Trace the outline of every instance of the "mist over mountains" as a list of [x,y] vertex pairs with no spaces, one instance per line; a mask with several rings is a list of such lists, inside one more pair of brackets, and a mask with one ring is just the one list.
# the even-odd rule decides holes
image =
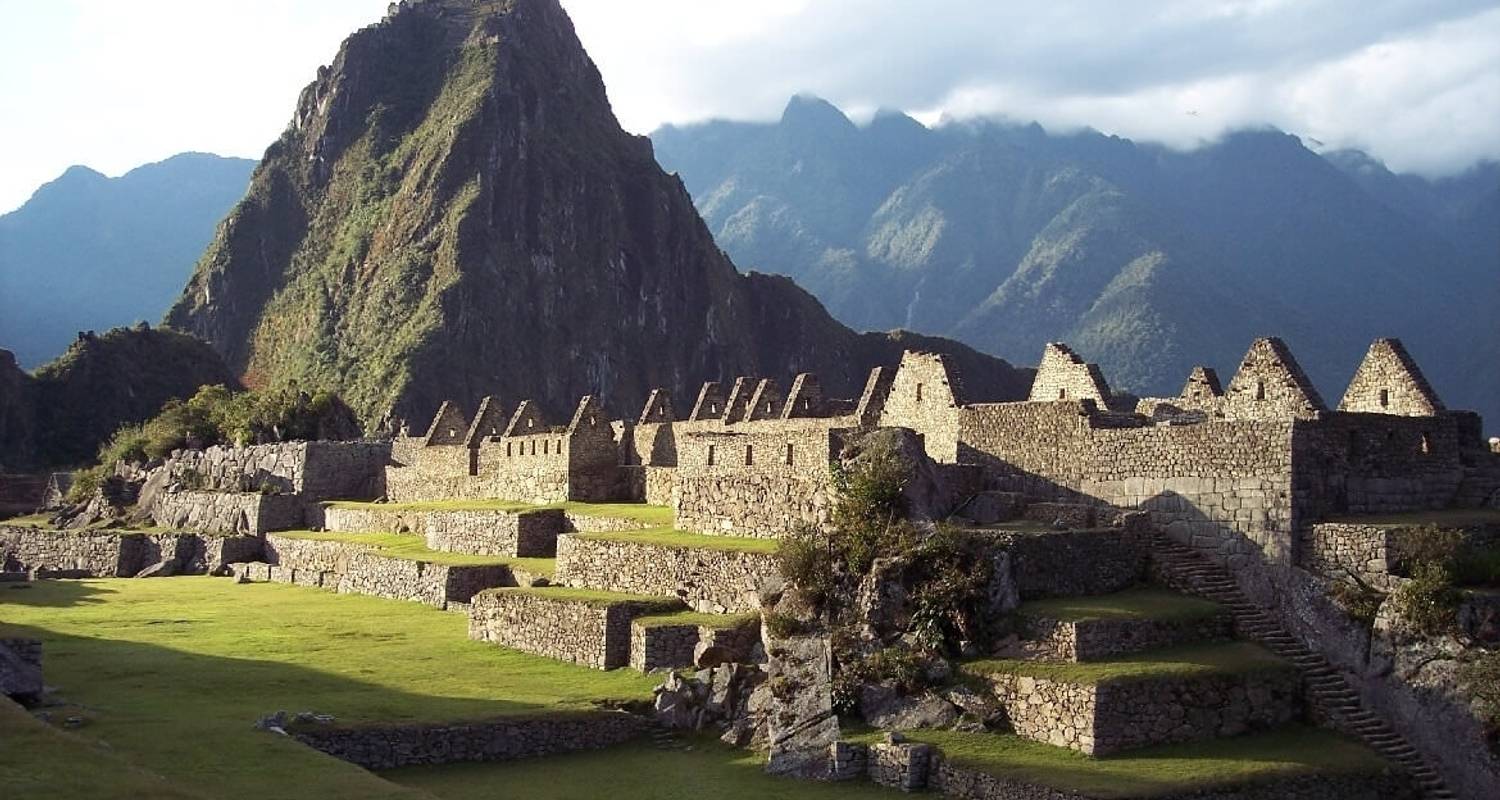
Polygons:
[[1487,163],[1443,181],[1395,175],[1361,152],[1314,153],[1293,136],[1270,130],[1240,132],[1189,153],[1090,132],[1055,136],[1036,126],[961,121],[928,129],[905,115],[883,112],[861,127],[824,100],[794,97],[777,123],[717,122],[659,129],[652,137],[660,163],[682,177],[719,244],[741,265],[790,275],[854,328],[904,327],[954,338],[1017,363],[1033,363],[1046,341],[1064,340],[1102,365],[1114,386],[1140,393],[1177,392],[1194,363],[1232,368],[1255,335],[1282,334],[1325,394],[1336,400],[1372,338],[1402,336],[1450,405],[1500,416],[1500,165]]

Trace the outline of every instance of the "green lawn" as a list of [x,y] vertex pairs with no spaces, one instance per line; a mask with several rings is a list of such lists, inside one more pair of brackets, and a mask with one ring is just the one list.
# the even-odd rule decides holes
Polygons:
[[938,746],[952,762],[1000,776],[1082,793],[1099,798],[1148,798],[1217,786],[1309,773],[1364,774],[1381,772],[1388,765],[1374,753],[1351,739],[1324,730],[1294,725],[1263,733],[1147,748],[1112,757],[1094,758],[1066,748],[1055,747],[1010,735],[937,731],[908,732],[909,738]]
[[1054,598],[1032,601],[1022,604],[1017,611],[1022,615],[1071,622],[1091,620],[1142,620],[1187,621],[1211,617],[1222,612],[1222,608],[1216,603],[1156,588],[1137,588],[1106,595]]
[[92,737],[70,734],[42,722],[8,699],[0,696],[0,782],[6,798],[33,798],[50,797],[80,800],[128,799],[133,800],[174,800],[204,797],[130,764]]
[[729,748],[711,739],[692,741],[690,750],[658,750],[642,743],[545,759],[498,764],[465,764],[397,770],[381,774],[387,779],[428,792],[444,800],[491,800],[511,797],[532,800],[632,800],[852,800],[893,800],[902,794],[863,782],[831,784],[767,776],[762,770],[762,760],[755,754]]
[[113,533],[146,533],[150,534],[179,532],[177,529],[170,529],[152,525],[143,525],[129,526],[107,522],[96,523],[84,528],[65,529],[60,530],[51,525],[52,514],[34,514],[26,516],[0,520],[0,527],[30,527],[56,531],[63,534],[108,532]]
[[583,603],[588,605],[604,607],[622,603],[648,603],[665,611],[682,607],[682,601],[674,597],[653,597],[584,588],[550,586],[546,587],[509,587],[486,590],[497,593],[516,594]]
[[969,662],[961,667],[967,674],[985,676],[1002,673],[1083,684],[1097,684],[1165,677],[1187,677],[1218,674],[1240,674],[1268,670],[1293,669],[1290,664],[1261,647],[1243,642],[1196,644],[1155,650],[1106,661],[1083,663],[1037,661],[1020,659],[992,659]]
[[[26,589],[0,587],[0,623],[13,633],[44,639],[47,683],[60,688],[62,700],[88,708],[95,721],[80,732],[104,741],[114,753],[143,768],[214,797],[266,797],[317,800],[408,797],[412,794],[359,769],[324,756],[283,737],[251,729],[256,718],[279,709],[333,713],[341,722],[460,719],[592,708],[596,702],[647,699],[657,679],[626,670],[598,671],[467,640],[467,619],[417,604],[275,584],[239,585],[224,579],[190,577],[143,580],[45,581]],[[23,770],[39,774],[67,769],[72,753],[57,747],[51,761],[0,747],[0,775]]]
[[669,527],[662,527],[634,531],[612,532],[586,532],[573,535],[583,539],[637,543],[679,549],[695,549],[720,550],[760,554],[774,554],[780,542],[776,539],[732,536],[719,536],[675,530]]
[[449,500],[400,503],[380,503],[353,501],[335,501],[324,503],[326,507],[359,510],[399,512],[489,510],[512,512],[548,510],[557,509],[582,516],[625,518],[646,524],[669,526],[674,522],[674,512],[670,507],[631,503],[600,503],[566,502],[540,505],[506,500],[479,499],[475,500]]
[[411,534],[295,531],[277,531],[274,536],[317,541],[333,541],[367,545],[371,549],[389,557],[452,566],[508,565],[537,574],[552,575],[555,567],[555,558],[513,557],[459,553],[432,550],[427,547],[423,537]]
[[673,613],[647,616],[634,618],[633,622],[645,627],[678,626],[690,625],[713,629],[731,629],[746,625],[759,618],[759,614],[754,612],[737,614],[717,614],[698,612],[688,610]]
[[1440,527],[1465,527],[1489,524],[1500,524],[1500,509],[1444,509],[1411,512],[1363,515],[1353,515],[1330,518],[1329,522],[1398,527],[1396,526],[1436,525]]

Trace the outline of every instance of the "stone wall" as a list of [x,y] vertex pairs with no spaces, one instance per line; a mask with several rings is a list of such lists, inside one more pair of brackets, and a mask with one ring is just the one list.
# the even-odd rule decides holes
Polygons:
[[548,597],[543,593],[491,590],[474,595],[470,615],[469,638],[598,669],[609,669],[626,666],[630,663],[631,621],[637,616],[679,608],[675,604],[658,601],[603,603],[584,602],[560,596]]
[[0,473],[0,517],[15,515],[27,515],[44,506],[49,476],[45,474],[8,474]]
[[384,493],[383,469],[391,457],[391,444],[382,442],[349,442],[314,441],[283,443],[242,447],[216,446],[201,450],[176,451],[166,464],[174,481],[221,491],[269,491],[300,495],[309,500],[336,499],[375,499]]
[[[1411,555],[1422,539],[1430,534],[1421,526],[1409,526],[1330,522],[1312,525],[1304,567],[1313,573],[1353,584],[1363,583],[1381,591],[1392,591],[1399,583],[1399,577],[1405,576]],[[1453,529],[1469,545],[1488,546],[1500,543],[1500,525],[1477,525]]]
[[1370,347],[1364,359],[1350,383],[1338,408],[1342,411],[1411,416],[1432,416],[1444,410],[1442,403],[1400,341],[1395,339],[1377,339]]
[[1050,343],[1046,346],[1030,392],[1029,401],[1050,401],[1063,400],[1092,401],[1100,408],[1107,408],[1110,400],[1110,390],[1097,364],[1088,364],[1068,347],[1060,343]]
[[404,510],[380,506],[372,507],[349,508],[328,505],[321,508],[321,523],[309,520],[310,524],[332,531],[345,532],[383,532],[425,535],[428,512]]
[[700,644],[705,648],[718,648],[728,661],[740,661],[747,658],[752,648],[760,642],[758,618],[747,617],[736,625],[714,625],[649,623],[638,618],[631,622],[630,668],[643,672],[664,668],[669,669],[694,665],[695,654]]
[[867,764],[869,778],[874,784],[909,792],[927,787],[933,749],[930,745],[910,742],[875,743],[868,748]]
[[321,752],[370,770],[457,763],[505,761],[608,747],[634,739],[651,729],[648,719],[620,712],[587,713],[521,716],[471,722],[347,727],[300,725],[289,731],[295,739]]
[[[1154,795],[1155,800],[1330,800],[1416,800],[1420,795],[1401,777],[1391,774],[1364,775],[1318,775],[1276,778],[1177,793]],[[934,758],[928,786],[948,797],[960,800],[1095,800],[1093,795],[1047,787],[957,764],[946,758]]]
[[673,506],[676,483],[676,471],[675,467],[651,466],[624,466],[619,469],[621,484],[619,499],[629,502],[640,502],[652,505]]
[[1057,531],[1037,533],[1004,532],[988,534],[994,549],[1008,551],[1010,558],[1013,578],[1022,599],[1104,594],[1122,590],[1142,581],[1145,577],[1150,548],[1150,532],[1143,519],[1132,517],[1132,522],[1126,527],[1078,531]]
[[473,460],[475,451],[461,444],[424,446],[419,439],[406,438],[397,441],[393,449],[392,464],[386,467],[384,474],[386,496],[390,501],[399,503],[446,499],[473,499],[485,496],[482,485],[474,477],[475,466]]
[[245,574],[252,580],[265,580],[322,588],[337,592],[419,602],[441,609],[470,602],[476,593],[492,587],[515,584],[515,577],[509,567],[502,565],[455,566],[383,556],[355,543],[300,539],[272,534],[266,537],[266,564],[249,567]]
[[675,510],[678,527],[717,534],[775,538],[803,525],[821,525],[827,522],[832,484],[829,466],[840,448],[840,430],[831,429],[825,419],[752,422],[721,431],[689,433],[680,440]]
[[560,584],[648,596],[676,596],[696,610],[714,613],[735,613],[757,610],[758,604],[754,590],[766,578],[777,574],[775,555],[724,550],[687,549],[574,535],[565,535],[558,538],[556,579]]
[[206,534],[152,534],[112,531],[52,531],[28,527],[0,526],[0,566],[5,571],[79,571],[93,577],[132,577],[148,567],[165,560],[176,559],[176,574],[208,574],[218,571],[224,564],[259,559],[262,551],[262,539],[252,536],[229,536]]
[[250,492],[206,491],[158,492],[154,498],[150,512],[158,527],[180,530],[220,533],[261,534],[268,531],[294,529],[303,525],[303,501],[298,496]]
[[1157,744],[1223,737],[1276,726],[1295,719],[1299,711],[1300,685],[1297,673],[1289,667],[1283,670],[1267,670],[1241,674],[1220,674],[1186,677],[1112,681],[1095,685],[1005,674],[991,675],[996,693],[1015,732],[1025,738],[1098,756]]
[[1199,619],[1177,620],[1129,619],[1095,619],[1075,621],[1064,621],[1034,616],[1023,617],[1023,636],[1046,649],[1049,658],[1075,662],[1103,661],[1122,655],[1194,642],[1224,640],[1232,638],[1232,622],[1227,612]]
[[424,533],[428,548],[447,552],[529,557],[549,557],[555,555],[557,538],[565,527],[565,514],[559,510],[515,512],[491,510],[434,511],[426,513]]
[[958,408],[963,401],[957,377],[942,355],[907,351],[904,355],[892,382],[880,415],[880,427],[908,427],[923,436],[927,454],[938,463],[951,463],[960,460],[959,442],[961,437]]

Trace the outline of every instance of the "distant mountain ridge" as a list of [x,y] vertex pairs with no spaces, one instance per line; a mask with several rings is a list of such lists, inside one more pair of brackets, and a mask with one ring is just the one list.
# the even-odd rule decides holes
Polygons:
[[969,386],[994,398],[1024,396],[1028,374],[964,346],[927,337],[856,333],[833,320],[814,298],[783,277],[739,273],[710,237],[680,182],[659,169],[649,140],[624,133],[610,110],[603,83],[557,0],[432,0],[391,6],[394,13],[346,38],[335,60],[302,93],[294,118],[255,171],[248,194],[223,223],[166,322],[208,340],[251,386],[291,382],[337,390],[369,423],[391,412],[420,427],[445,399],[457,400],[472,412],[482,395],[499,394],[507,403],[530,397],[557,416],[585,394],[602,394],[617,413],[634,413],[654,387],[671,388],[684,412],[702,381],[815,372],[834,395],[854,396],[871,366],[895,364],[906,344],[951,352],[968,366]]
[[245,192],[254,161],[186,152],[111,179],[85,166],[72,166],[57,179],[39,188],[24,206],[0,217],[0,346],[13,351],[21,365],[30,369],[62,354],[80,331],[102,330],[143,320],[156,321],[177,295],[221,218]]
[[1189,153],[1090,132],[1053,136],[1039,127],[983,122],[949,123],[930,129],[899,113],[883,112],[861,127],[825,101],[799,95],[776,123],[715,122],[657,130],[652,136],[660,163],[682,177],[720,246],[741,264],[789,275],[823,301],[840,320],[859,328],[903,327],[957,339],[1018,363],[1032,363],[1046,341],[1063,340],[1102,365],[1114,385],[1136,392],[1176,392],[1195,363],[1231,368],[1254,336],[1284,335],[1325,393],[1337,398],[1372,338],[1402,336],[1453,407],[1478,409],[1500,423],[1500,366],[1492,356],[1500,284],[1500,165],[1486,164],[1442,182],[1395,175],[1361,152],[1315,154],[1293,136],[1270,130],[1240,132]]

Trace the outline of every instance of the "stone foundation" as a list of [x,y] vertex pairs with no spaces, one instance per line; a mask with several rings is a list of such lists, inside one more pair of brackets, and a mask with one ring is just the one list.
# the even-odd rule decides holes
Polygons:
[[1289,668],[1245,673],[1114,681],[1095,685],[1005,674],[990,676],[996,693],[1015,732],[1025,738],[1098,756],[1158,744],[1232,736],[1289,722],[1298,715],[1300,683],[1296,672]]
[[132,577],[148,567],[168,559],[177,559],[177,574],[211,574],[226,564],[261,559],[263,543],[259,537],[204,534],[152,534],[112,531],[52,531],[34,528],[0,526],[0,567],[7,571],[70,572],[80,577]]
[[693,666],[695,650],[701,642],[705,647],[721,648],[727,655],[727,660],[742,661],[759,641],[759,625],[757,619],[747,618],[738,625],[727,627],[706,626],[691,624],[659,624],[645,625],[638,619],[633,621],[631,627],[630,666],[638,671],[647,672],[657,669],[668,669]]
[[473,597],[470,615],[469,638],[598,669],[611,669],[630,664],[631,620],[638,616],[680,609],[680,605],[670,600],[645,598],[635,601],[600,603],[577,600],[565,595],[545,596],[546,590],[527,592],[500,589],[481,592]]
[[354,727],[297,726],[289,732],[297,740],[321,752],[370,770],[467,762],[505,761],[607,747],[625,742],[645,733],[651,726],[646,719],[617,711],[504,718],[479,722],[418,724],[397,726],[373,725]]
[[1193,642],[1232,639],[1232,619],[1226,612],[1205,618],[1185,620],[1117,619],[1097,619],[1074,621],[1063,621],[1041,617],[1023,617],[1023,637],[1044,646],[1051,658],[1074,662],[1104,661],[1117,656]]
[[488,588],[517,584],[517,577],[507,565],[455,566],[383,556],[362,545],[352,543],[298,539],[271,534],[266,539],[267,564],[248,566],[245,573],[250,580],[264,580],[322,588],[342,593],[420,602],[440,609],[469,602],[476,593]]
[[778,574],[774,555],[723,550],[688,549],[634,542],[590,538],[586,536],[565,535],[558,538],[557,582],[564,585],[652,596],[677,596],[696,610],[714,613],[735,613],[755,610],[759,607],[753,591],[764,578]]
[[[1330,775],[1280,778],[1232,786],[1152,796],[1153,800],[1330,800],[1416,800],[1419,796],[1406,781],[1395,775]],[[948,797],[963,800],[1096,800],[1094,795],[1057,789],[990,774],[981,770],[957,765],[944,758],[935,758],[928,787]]]
[[291,495],[211,491],[183,491],[158,493],[150,512],[157,525],[169,529],[215,533],[262,534],[269,531],[293,529],[303,525],[303,500]]
[[375,507],[352,508],[333,506],[323,506],[321,524],[317,526],[329,531],[362,533],[371,532],[411,533],[425,536],[428,511],[407,511]]
[[551,557],[556,553],[557,537],[563,531],[566,522],[563,512],[556,510],[513,512],[494,510],[427,511],[424,530],[427,545],[430,549],[448,552],[523,557]]

